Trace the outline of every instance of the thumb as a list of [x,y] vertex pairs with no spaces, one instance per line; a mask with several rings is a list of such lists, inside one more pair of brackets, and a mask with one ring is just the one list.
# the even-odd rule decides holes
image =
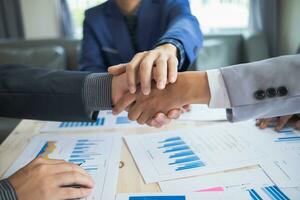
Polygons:
[[118,64],[120,65],[115,65],[108,68],[108,73],[112,75],[119,75],[125,72],[126,72],[126,65],[128,64]]

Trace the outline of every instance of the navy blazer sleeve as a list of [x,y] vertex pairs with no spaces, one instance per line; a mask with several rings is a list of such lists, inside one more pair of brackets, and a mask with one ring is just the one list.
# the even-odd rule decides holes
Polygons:
[[82,93],[84,80],[90,74],[86,72],[54,71],[26,67],[15,65],[4,65],[0,67],[0,116],[6,117],[32,119],[62,121],[66,120],[79,121],[87,121],[92,120],[91,112],[87,112],[85,107]]
[[106,66],[104,65],[103,56],[101,50],[101,46],[97,40],[96,34],[89,23],[89,18],[86,11],[86,15],[83,26],[83,36],[81,50],[80,65],[80,69],[81,71],[102,72],[106,72]]
[[202,33],[200,29],[200,26],[196,18],[191,13],[191,12],[188,0],[172,0],[166,5],[166,9],[168,9],[169,17],[168,21],[169,21],[168,29],[164,35],[160,39],[160,41],[168,39],[174,39],[180,41],[183,46],[185,51],[186,57],[185,62],[180,71],[184,71],[196,60],[197,54],[198,49],[202,47],[203,37]]

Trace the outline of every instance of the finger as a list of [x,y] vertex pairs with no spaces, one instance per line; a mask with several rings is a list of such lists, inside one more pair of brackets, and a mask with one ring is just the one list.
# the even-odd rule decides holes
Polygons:
[[58,199],[80,199],[88,197],[91,194],[92,190],[93,189],[87,188],[60,188],[57,192]]
[[60,187],[64,186],[71,186],[78,185],[82,187],[88,188],[92,188],[94,187],[94,183],[91,177],[85,174],[73,171],[69,171],[71,172],[66,172],[55,174],[55,175],[51,177],[51,182],[57,184],[55,185]]
[[49,165],[53,164],[68,163],[64,160],[60,159],[46,159],[41,156],[38,157],[29,163],[30,164],[35,164],[33,165],[40,164],[49,164]]
[[126,69],[127,77],[128,87],[131,94],[135,93],[136,91],[136,87],[138,83],[137,79],[138,71],[140,64],[140,63],[143,59],[145,55],[145,53],[140,53],[136,54],[130,62],[129,64],[128,62]]
[[130,111],[130,105],[133,104],[136,99],[136,96],[132,94],[128,93],[126,93],[116,104],[113,109],[113,114],[116,115],[120,114],[122,112],[127,108],[129,108]]
[[295,124],[295,129],[300,129],[300,120],[298,120]]
[[151,90],[151,86],[152,70],[154,63],[157,58],[158,54],[154,52],[149,52],[144,58],[140,65],[139,73],[140,79],[141,89],[143,94],[145,95],[149,95]]
[[178,69],[178,59],[175,57],[171,57],[170,59],[169,57],[168,64],[168,79],[170,83],[174,83],[177,79],[178,71],[177,73]]
[[160,89],[164,89],[167,82],[167,76],[168,70],[167,61],[166,57],[165,57],[161,55],[155,62],[156,66],[156,73],[155,71],[156,77],[155,81],[156,79],[157,88]]
[[181,114],[181,110],[179,109],[174,109],[170,111],[169,111],[167,115],[168,118],[171,119],[178,119],[179,118]]
[[275,128],[276,131],[282,130],[287,123],[291,118],[293,115],[287,115],[289,116],[285,116],[279,117],[279,119],[277,123],[277,126]]
[[136,103],[136,104],[132,106],[129,110],[128,114],[128,118],[133,121],[137,121],[137,120],[140,116],[145,110],[144,111],[144,106],[140,104]]
[[83,174],[87,176],[90,176],[83,168],[76,164],[70,163],[61,163],[59,164],[54,165],[50,166],[47,167],[49,167],[49,171],[51,171],[53,173],[57,173],[70,172],[74,172]]
[[108,69],[108,73],[112,75],[119,75],[126,72],[126,69],[127,63],[125,64],[121,64],[109,67]]
[[161,126],[168,124],[171,122],[171,118],[170,120],[164,113],[158,113],[155,119],[156,122]]
[[264,129],[268,127],[269,123],[273,121],[273,118],[269,118],[265,119],[262,119],[261,124],[260,122],[259,128]]
[[191,110],[191,105],[187,104],[189,105],[184,105],[183,108],[184,112],[190,112]]
[[142,112],[142,113],[138,119],[137,120],[138,123],[142,125],[146,123],[149,119],[152,119],[155,114],[153,110],[151,109],[149,110],[144,111],[146,112]]

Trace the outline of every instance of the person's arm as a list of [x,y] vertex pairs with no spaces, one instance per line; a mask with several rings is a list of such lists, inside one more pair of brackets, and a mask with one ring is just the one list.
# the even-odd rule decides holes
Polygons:
[[167,43],[172,44],[177,47],[178,53],[179,62],[178,69],[180,71],[184,71],[196,60],[198,50],[202,47],[203,37],[197,18],[191,14],[190,6],[188,0],[174,0],[172,1],[168,1],[166,7],[168,14],[168,28],[164,35],[158,40],[157,46]]
[[300,55],[294,55],[292,56],[284,56],[261,61],[228,67],[220,70],[227,90],[231,108],[226,110],[229,121],[239,121],[254,118],[265,118],[295,114],[300,112],[300,89],[298,81],[300,74]]
[[126,75],[113,77],[107,74],[102,74],[82,72],[48,70],[32,68],[16,65],[4,65],[0,67],[0,115],[6,117],[43,120],[66,121],[87,121],[94,120],[97,116],[99,110],[111,109],[113,104],[122,94],[121,90],[126,90],[124,85]]
[[4,180],[0,180],[0,199],[3,200],[16,200],[18,199],[15,190],[8,180],[9,179],[2,179]]
[[80,64],[80,69],[81,71],[102,72],[107,72],[107,68],[104,64],[103,57],[101,50],[101,48],[99,42],[96,38],[95,32],[94,32],[90,23],[89,22],[94,19],[93,18],[89,19],[88,13],[86,13],[86,17],[84,21],[83,28],[83,37],[81,47],[81,52],[79,64]]

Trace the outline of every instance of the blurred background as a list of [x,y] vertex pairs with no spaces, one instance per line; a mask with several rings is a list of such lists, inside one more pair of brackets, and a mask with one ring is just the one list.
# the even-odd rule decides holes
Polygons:
[[[197,60],[190,70],[203,70],[222,67],[246,62],[250,62],[286,54],[294,54],[298,51],[300,42],[300,28],[299,24],[300,14],[300,0],[190,0],[192,13],[198,18],[205,37],[203,50],[199,51]],[[0,64],[13,63],[55,69],[77,70],[82,36],[82,28],[85,10],[105,2],[105,0],[0,0]],[[0,118],[0,143],[19,122],[18,120]]]

